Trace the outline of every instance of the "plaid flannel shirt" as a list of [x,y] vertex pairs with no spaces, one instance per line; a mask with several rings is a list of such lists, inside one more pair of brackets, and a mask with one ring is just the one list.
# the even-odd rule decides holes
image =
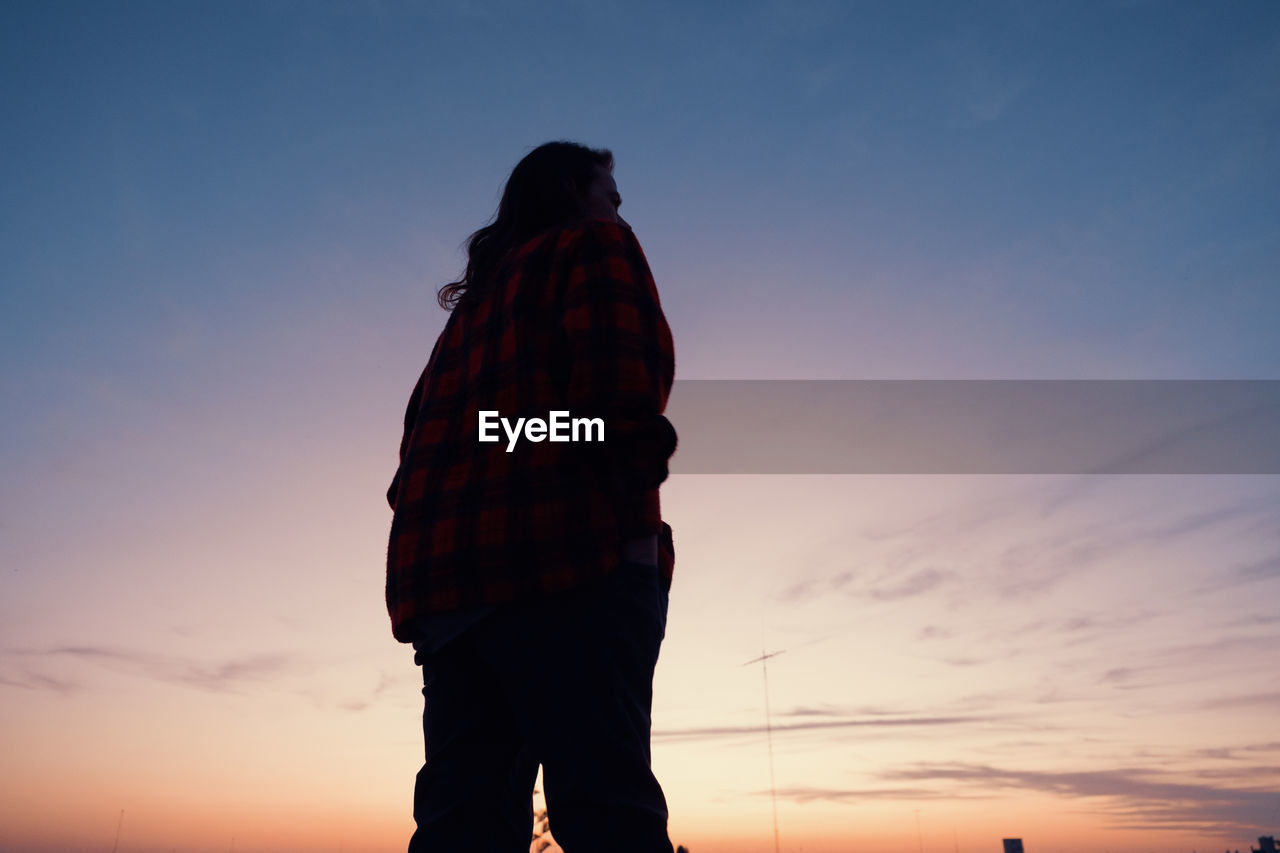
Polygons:
[[[388,551],[386,598],[396,638],[411,642],[410,625],[419,616],[505,602],[567,589],[615,570],[626,538],[659,535],[659,569],[669,588],[675,560],[670,527],[661,520],[658,490],[677,439],[663,413],[674,376],[674,346],[645,256],[629,227],[593,220],[547,231],[518,248],[497,270],[494,286],[455,307],[409,400],[397,472],[387,495],[394,513]],[[519,417],[547,419],[551,411],[567,411],[572,418],[602,418],[604,442],[517,441],[510,453],[503,428],[496,443],[479,442],[479,413],[494,410],[513,425]]]

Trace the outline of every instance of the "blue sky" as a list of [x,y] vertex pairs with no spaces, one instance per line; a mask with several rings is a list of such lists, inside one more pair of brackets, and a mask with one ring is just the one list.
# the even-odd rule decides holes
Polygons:
[[[507,172],[530,147],[557,137],[613,148],[625,214],[647,251],[675,337],[679,378],[1280,378],[1280,4],[1250,2],[700,3],[8,3],[0,14],[0,351],[6,416],[0,423],[0,682],[5,730],[24,734],[32,782],[12,796],[12,823],[27,841],[69,831],[35,817],[59,788],[37,764],[92,778],[74,756],[90,744],[65,733],[86,701],[114,709],[102,761],[130,756],[174,707],[209,719],[213,751],[280,736],[288,754],[304,749],[264,721],[303,718],[367,776],[369,804],[348,820],[399,838],[397,799],[415,769],[415,675],[380,611],[385,505],[404,402],[444,320],[433,292],[462,268],[461,241],[491,215]],[[1115,850],[1150,839],[1246,838],[1280,784],[1266,718],[1276,710],[1276,478],[683,478],[663,492],[681,555],[657,693],[655,757],[669,780],[675,826],[713,852],[726,824],[753,838],[761,788],[759,730],[735,741],[711,729],[759,726],[759,681],[737,666],[773,638],[789,649],[776,668],[778,714],[852,724],[804,729],[779,745],[784,830],[890,849],[920,803],[936,796],[938,843],[1003,831],[941,803],[971,795]],[[167,765],[157,756],[126,789],[135,801],[205,821],[165,799]],[[883,718],[957,720],[921,737],[853,736]],[[247,754],[235,771],[264,781],[291,779],[286,764]],[[1156,803],[1163,790],[1192,804],[1169,814]],[[80,791],[112,828],[116,808]],[[877,803],[884,827],[852,801]],[[338,782],[316,796],[344,802]]]
[[[1126,377],[1271,377],[1279,356],[1267,322],[1278,307],[1267,274],[1275,265],[1277,93],[1276,10],[1265,2],[1219,9],[1203,4],[759,4],[712,5],[530,4],[23,4],[8,12],[4,109],[10,124],[4,252],[15,356],[44,364],[106,350],[148,360],[140,332],[181,310],[267,314],[336,297],[294,266],[299,256],[340,252],[352,261],[407,264],[430,282],[454,272],[457,242],[489,215],[506,170],[528,147],[558,135],[615,147],[627,207],[665,278],[673,315],[687,324],[685,357],[700,356],[716,315],[760,326],[772,311],[794,337],[881,337],[878,312],[926,338],[907,353],[882,340],[836,365],[827,346],[763,348],[792,375],[873,376],[906,369],[996,376],[1025,371],[1026,350],[1039,348],[1039,371],[1084,378],[1108,372],[1098,355],[1115,356]],[[815,303],[834,307],[845,332],[829,323],[806,336]],[[718,375],[731,368],[712,359],[690,363],[686,375]],[[425,232],[440,242],[430,254],[412,238]]]

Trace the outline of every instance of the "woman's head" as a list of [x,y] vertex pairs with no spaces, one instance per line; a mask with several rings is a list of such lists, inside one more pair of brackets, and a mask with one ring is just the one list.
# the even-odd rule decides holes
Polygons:
[[575,143],[561,141],[546,143],[534,149],[516,165],[506,183],[494,224],[508,224],[519,236],[530,237],[548,228],[581,218],[587,213],[586,202],[593,186],[604,176],[609,176],[613,167],[613,154],[606,149],[593,149]]
[[557,141],[543,144],[530,152],[516,165],[506,183],[494,220],[471,235],[467,242],[468,263],[462,278],[441,288],[437,298],[443,308],[452,309],[470,293],[474,294],[485,287],[489,276],[509,251],[547,229],[584,218],[600,218],[618,221],[617,208],[620,202],[612,177],[613,155],[606,149],[592,149],[573,142]]

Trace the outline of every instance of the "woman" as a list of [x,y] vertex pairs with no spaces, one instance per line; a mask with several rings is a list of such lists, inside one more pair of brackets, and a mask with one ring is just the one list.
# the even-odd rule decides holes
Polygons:
[[[534,149],[512,171],[493,222],[470,236],[466,271],[437,294],[451,315],[409,402],[397,473],[387,496],[394,512],[388,555],[387,602],[396,639],[413,643],[424,675],[426,761],[417,778],[412,851],[527,851],[532,833],[532,786],[542,764],[551,831],[565,851],[670,851],[665,800],[650,767],[649,738],[652,677],[663,635],[674,559],[670,527],[661,519],[658,492],[677,439],[663,413],[674,376],[673,343],[644,254],[622,217],[610,152],[556,141]],[[558,414],[601,429],[546,434]],[[500,441],[481,425],[504,423]]]

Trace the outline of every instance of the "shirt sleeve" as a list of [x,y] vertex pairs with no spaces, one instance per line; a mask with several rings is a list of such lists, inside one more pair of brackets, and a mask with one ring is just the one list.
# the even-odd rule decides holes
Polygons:
[[410,397],[404,418],[404,429],[399,454],[399,465],[387,492],[387,501],[393,511],[395,510],[401,477],[401,469],[404,463],[417,414],[421,404],[421,400],[426,378],[426,370],[420,377]]
[[643,520],[644,493],[655,489],[668,476],[668,461],[678,442],[675,430],[663,414],[674,376],[674,354],[670,330],[661,309],[655,283],[640,245],[628,228],[604,222],[588,224],[574,247],[563,304],[562,326],[567,338],[570,361],[566,399],[572,416],[601,417],[604,423],[605,441],[596,448],[582,445],[616,499],[622,534],[659,533],[655,520]]
[[403,432],[399,450],[399,464],[387,492],[387,502],[394,513],[397,504],[401,475],[426,388],[428,377],[431,372],[448,328],[447,324],[445,329],[436,340],[427,364],[419,378],[410,396],[404,417]]

